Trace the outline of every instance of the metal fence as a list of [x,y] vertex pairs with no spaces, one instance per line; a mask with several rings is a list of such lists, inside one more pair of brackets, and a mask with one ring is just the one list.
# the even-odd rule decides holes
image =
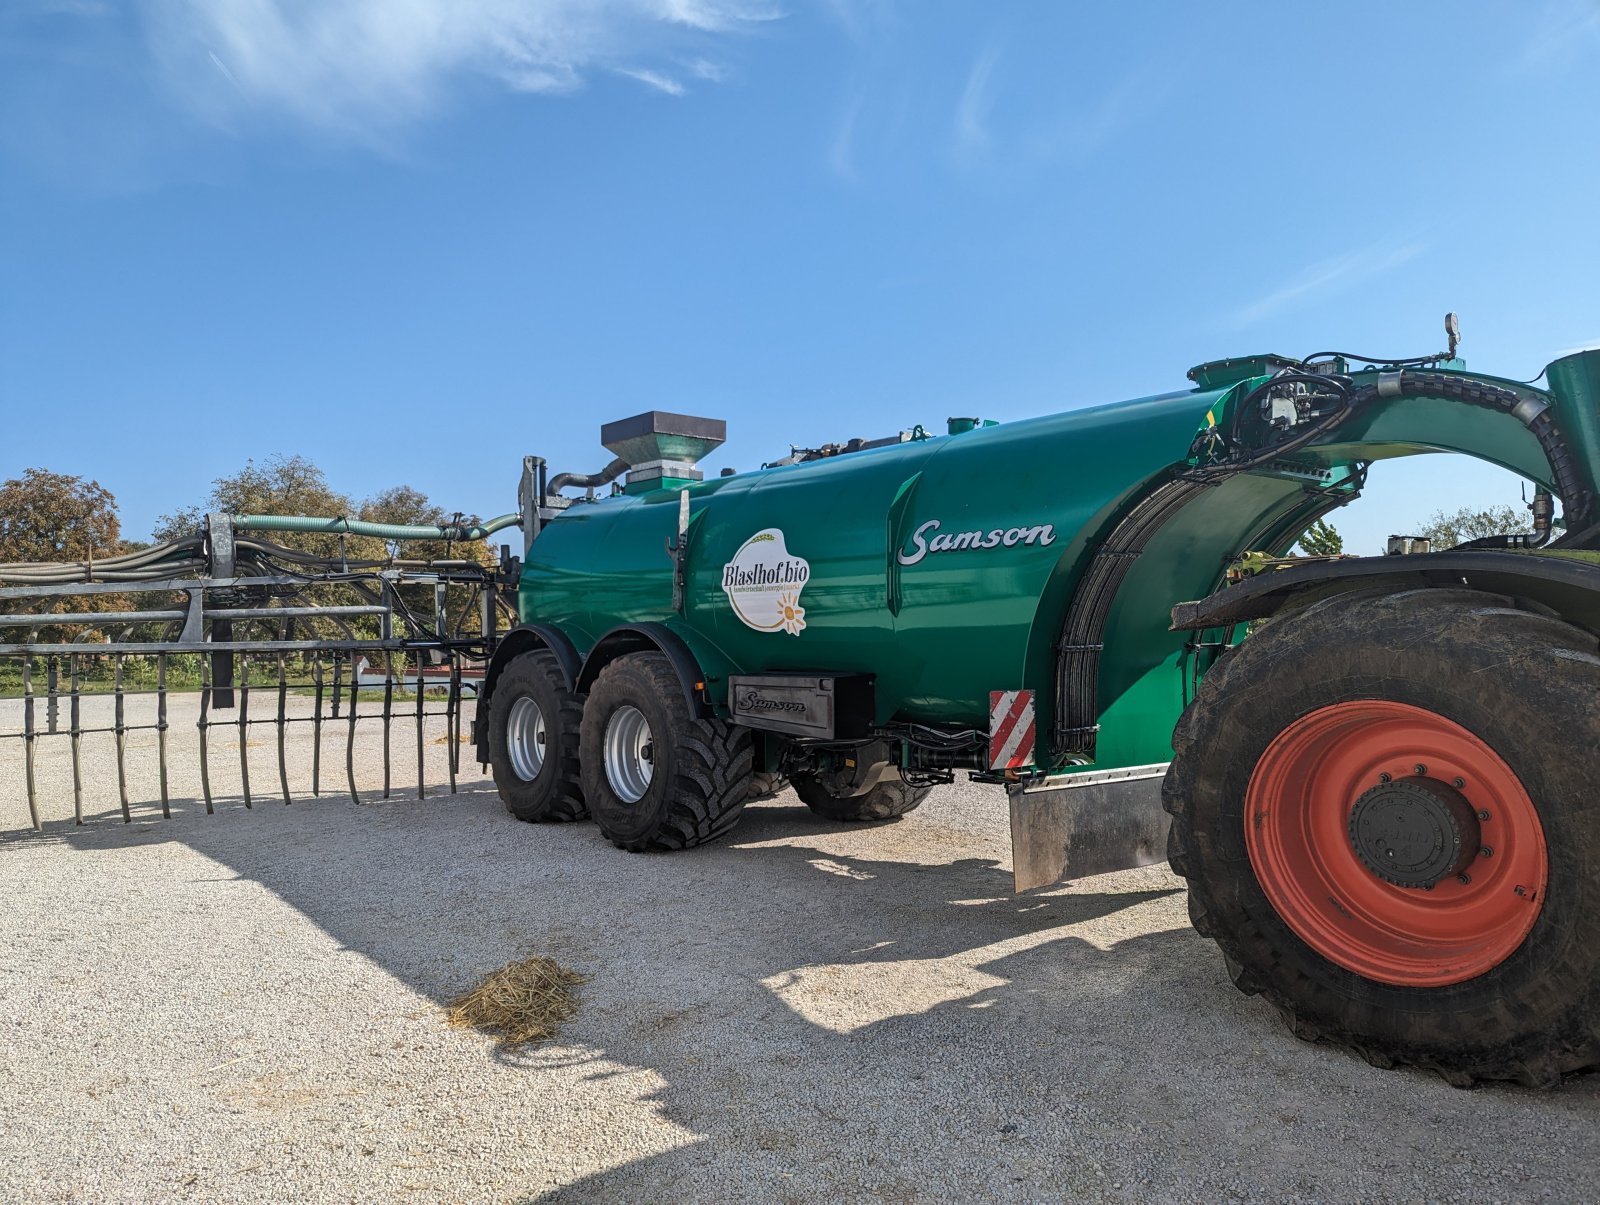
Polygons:
[[[74,819],[85,822],[84,740],[107,737],[114,743],[118,802],[125,822],[134,819],[127,754],[130,734],[154,733],[161,815],[172,815],[169,765],[174,697],[198,691],[199,789],[208,814],[215,810],[213,772],[223,758],[236,763],[245,807],[264,797],[294,800],[287,749],[291,732],[308,725],[312,739],[309,793],[320,796],[343,769],[342,790],[361,803],[357,779],[358,731],[382,742],[382,797],[395,788],[398,748],[414,743],[417,797],[428,794],[425,729],[443,719],[449,791],[457,790],[465,697],[470,698],[512,605],[508,573],[471,562],[312,563],[285,550],[260,554],[227,577],[210,576],[204,546],[183,562],[193,577],[149,572],[128,580],[107,580],[105,567],[84,567],[79,581],[40,581],[0,572],[0,698],[12,697],[0,742],[21,741],[21,792],[35,830],[43,825],[37,768],[45,741],[69,743]],[[276,782],[251,781],[250,737],[266,730],[276,744]],[[13,792],[0,782],[0,799]]]
[[[18,670],[22,722],[16,731],[0,732],[0,739],[22,741],[23,789],[32,827],[42,828],[36,769],[40,743],[53,737],[69,742],[75,822],[84,823],[83,741],[85,737],[108,736],[114,741],[119,805],[124,821],[132,821],[127,756],[129,734],[155,732],[161,815],[171,817],[168,734],[174,662],[198,663],[198,690],[199,771],[206,811],[213,813],[212,767],[215,757],[236,758],[246,808],[264,794],[293,801],[286,748],[292,728],[309,724],[312,738],[311,795],[324,794],[326,754],[342,761],[345,793],[360,804],[355,762],[359,726],[381,728],[384,799],[394,787],[396,726],[410,727],[414,736],[417,798],[427,796],[425,727],[430,719],[443,718],[447,737],[446,765],[450,793],[455,793],[460,766],[463,698],[473,694],[476,666],[460,651],[409,644],[399,649],[375,648],[369,643],[299,652],[237,642],[227,649],[235,658],[237,680],[223,687],[213,682],[213,649],[201,655],[182,645],[132,653],[4,654]],[[251,730],[263,727],[273,732],[276,746],[277,782],[253,789],[248,749]],[[395,672],[395,654],[443,656],[442,665],[413,673]],[[106,696],[112,701],[109,722],[86,715],[85,700]],[[153,718],[136,718],[133,702],[154,699]],[[292,696],[309,695],[310,715],[290,707]],[[382,701],[378,711],[361,711],[363,696]],[[382,671],[370,669],[373,655],[381,658]],[[409,688],[411,699],[395,699]],[[110,690],[87,689],[105,683]]]

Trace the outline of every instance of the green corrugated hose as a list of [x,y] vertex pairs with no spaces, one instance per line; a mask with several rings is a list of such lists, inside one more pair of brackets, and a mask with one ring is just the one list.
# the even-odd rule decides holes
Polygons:
[[235,530],[246,531],[287,531],[361,535],[393,540],[438,540],[469,541],[483,539],[505,528],[521,525],[521,515],[509,512],[481,524],[466,526],[400,525],[368,522],[344,518],[262,515],[233,516]]

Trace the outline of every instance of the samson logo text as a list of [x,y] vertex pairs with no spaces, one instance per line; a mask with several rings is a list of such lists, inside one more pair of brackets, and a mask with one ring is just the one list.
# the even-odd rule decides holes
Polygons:
[[917,564],[928,554],[970,549],[989,549],[1022,545],[1049,545],[1055,541],[1054,524],[942,533],[940,520],[932,519],[921,524],[910,536],[910,549],[903,548],[897,554],[898,563],[906,566]]
[[805,714],[807,710],[806,704],[801,700],[780,699],[760,694],[753,690],[747,690],[740,695],[740,710],[751,711],[775,711]]

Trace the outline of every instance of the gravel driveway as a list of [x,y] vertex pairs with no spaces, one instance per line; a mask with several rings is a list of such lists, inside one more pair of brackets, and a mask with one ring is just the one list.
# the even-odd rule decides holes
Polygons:
[[[1422,1072],[1378,1072],[1351,1055],[1294,1041],[1262,1002],[1235,993],[1212,946],[1188,930],[1181,883],[1159,866],[1013,897],[1003,793],[965,785],[943,788],[903,822],[853,828],[819,822],[790,794],[752,807],[726,843],[682,854],[638,857],[611,849],[588,824],[542,828],[514,822],[471,765],[456,796],[401,797],[416,755],[412,729],[396,728],[396,797],[238,801],[237,753],[213,750],[217,815],[194,802],[193,697],[174,699],[173,820],[146,806],[121,823],[108,736],[85,740],[90,823],[73,826],[65,740],[40,741],[46,832],[27,830],[19,740],[0,740],[0,1198],[9,1201],[205,1201],[828,1200],[1291,1199],[1568,1200],[1592,1198],[1600,1150],[1600,1076],[1579,1077],[1546,1094],[1502,1086],[1463,1093]],[[547,954],[590,975],[581,1011],[557,1043],[517,1056],[441,1024],[439,1004],[491,968],[527,954]],[[135,733],[128,758],[134,797],[154,795],[153,737]],[[276,789],[275,737],[253,730],[252,784]],[[379,786],[377,727],[365,724],[357,773],[365,787]],[[291,783],[308,783],[309,731],[290,736]],[[429,722],[429,776],[444,782],[443,727]],[[17,728],[17,704],[0,704],[0,731]]]

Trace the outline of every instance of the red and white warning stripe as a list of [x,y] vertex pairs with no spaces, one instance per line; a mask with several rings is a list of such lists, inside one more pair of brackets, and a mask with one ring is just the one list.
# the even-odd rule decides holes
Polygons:
[[1034,692],[1029,690],[991,692],[990,703],[989,769],[994,770],[1017,769],[1030,764],[1033,756],[1035,737]]

